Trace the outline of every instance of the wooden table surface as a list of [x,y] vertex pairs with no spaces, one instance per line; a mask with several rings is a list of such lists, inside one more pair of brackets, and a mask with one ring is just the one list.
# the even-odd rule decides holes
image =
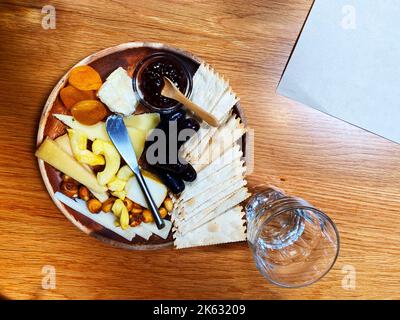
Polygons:
[[[42,7],[49,1],[26,1],[10,0],[0,2],[0,296],[11,299],[66,299],[93,298],[97,299],[182,298],[244,298],[267,299],[400,298],[399,212],[400,208],[400,147],[395,144],[277,95],[275,90],[302,25],[312,4],[312,0],[214,1],[123,1],[50,1],[56,10],[56,30],[46,30],[41,27]],[[305,198],[332,217],[337,224],[341,237],[340,255],[333,269],[323,280],[309,287],[300,289],[283,289],[268,283],[257,271],[246,243],[189,249],[180,251],[170,249],[151,252],[136,252],[113,248],[85,235],[76,228],[58,211],[45,190],[34,155],[36,131],[43,106],[52,88],[65,71],[82,58],[101,49],[128,41],[149,41],[162,42],[188,50],[205,59],[228,78],[241,99],[250,127],[255,130],[255,170],[248,178],[250,187],[263,183],[273,184],[291,193]],[[44,266],[54,266],[56,273],[56,289],[42,289]],[[355,276],[355,282],[347,282],[348,276]]]

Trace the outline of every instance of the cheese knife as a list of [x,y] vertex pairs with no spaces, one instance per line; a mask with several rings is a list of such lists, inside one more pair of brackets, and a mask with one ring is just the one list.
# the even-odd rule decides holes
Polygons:
[[124,160],[134,173],[144,194],[148,204],[149,209],[152,213],[155,223],[158,229],[162,229],[165,225],[165,224],[159,213],[157,206],[154,201],[143,177],[140,170],[136,157],[127,129],[121,116],[116,114],[113,114],[108,117],[106,121],[106,129],[110,139]]

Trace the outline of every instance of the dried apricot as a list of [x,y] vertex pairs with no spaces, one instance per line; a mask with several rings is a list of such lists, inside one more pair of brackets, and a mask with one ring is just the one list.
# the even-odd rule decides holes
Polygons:
[[107,115],[107,110],[103,103],[97,100],[84,100],[77,103],[71,108],[71,112],[73,116],[76,120],[82,124],[87,125],[93,125],[99,122],[104,119]]
[[62,101],[67,109],[71,109],[75,104],[83,100],[89,100],[96,99],[96,96],[95,91],[91,90],[87,91],[83,91],[76,88],[70,85],[65,87],[60,91],[60,97]]
[[88,65],[79,66],[72,69],[70,73],[69,79],[69,83],[76,88],[84,91],[91,90],[97,90],[102,86],[102,81],[100,76],[97,71]]

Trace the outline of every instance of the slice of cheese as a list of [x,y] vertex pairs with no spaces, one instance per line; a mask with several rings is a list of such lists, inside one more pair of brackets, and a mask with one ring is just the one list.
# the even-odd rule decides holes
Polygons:
[[146,136],[147,137],[151,132],[154,128],[156,128],[160,121],[160,114],[156,113],[144,113],[142,114],[134,115],[127,117],[124,118],[124,122],[127,127],[132,127],[140,130],[144,132]]
[[245,221],[243,219],[242,207],[238,206],[231,209],[220,215],[211,221],[184,235],[174,234],[175,239],[174,243],[177,249],[187,248],[189,247],[210,245],[242,241],[246,241],[246,229],[244,225]]
[[119,67],[110,74],[106,80],[106,81],[101,87],[98,92],[98,96],[103,103],[106,104],[111,111],[117,113],[125,115],[123,116],[128,116],[134,113],[136,109],[138,102],[135,94],[132,87],[132,80],[129,76],[127,72],[121,67]]
[[69,207],[101,225],[107,229],[112,231],[117,234],[130,241],[137,235],[147,240],[149,239],[152,234],[152,232],[142,226],[142,224],[136,227],[129,227],[124,230],[121,228],[115,226],[115,215],[108,213],[100,212],[97,214],[92,214],[87,208],[86,202],[80,199],[74,199],[70,198],[59,192],[55,192],[55,197],[60,201]]
[[95,175],[91,173],[85,168],[76,160],[70,155],[66,152],[54,141],[47,137],[37,150],[35,154],[37,157],[46,162],[58,170],[74,179],[89,188],[97,192],[101,193],[106,191],[107,189],[103,186],[99,184]]
[[79,122],[69,115],[59,114],[54,114],[53,116],[62,122],[67,126],[73,129],[78,130],[86,134],[88,138],[89,139],[93,141],[96,139],[99,139],[109,141],[109,137],[106,130],[105,123],[103,122],[98,122],[97,124],[89,126],[88,125],[84,125]]
[[158,229],[158,228],[154,222],[150,223],[142,223],[141,226],[142,226],[146,229],[159,236],[163,239],[167,239],[168,236],[172,227],[172,222],[169,220],[164,219],[165,226],[161,229]]
[[[67,126],[71,128],[82,132],[86,134],[89,140],[93,140],[98,139],[106,141],[110,141],[109,137],[106,130],[105,123],[101,122],[91,126],[84,125],[75,120],[72,116],[61,114],[54,114],[53,116],[62,122]],[[128,133],[130,137],[137,158],[139,159],[144,149],[146,138],[146,133],[138,128],[132,127],[127,127]]]
[[[68,134],[63,134],[65,135],[60,136],[54,140],[61,148],[71,156],[73,156],[73,152],[72,151]],[[97,192],[92,189],[89,188],[89,190],[99,201],[104,202],[109,198],[109,196],[107,192],[100,192],[102,193]],[[85,164],[81,164],[84,168],[88,170],[89,172],[94,174],[93,171],[89,166]]]
[[[157,207],[160,207],[164,200],[167,194],[167,187],[158,180],[151,175],[142,170],[143,177],[154,201]],[[136,177],[133,177],[128,180],[125,187],[125,190],[129,199],[139,204],[143,207],[148,208],[147,200],[138,182]]]

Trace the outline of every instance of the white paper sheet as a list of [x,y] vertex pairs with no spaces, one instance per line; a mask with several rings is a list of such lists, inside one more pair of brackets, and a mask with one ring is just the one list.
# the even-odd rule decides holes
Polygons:
[[278,93],[324,112],[357,126],[396,142],[400,144],[400,0],[316,0],[294,51],[278,87]]

